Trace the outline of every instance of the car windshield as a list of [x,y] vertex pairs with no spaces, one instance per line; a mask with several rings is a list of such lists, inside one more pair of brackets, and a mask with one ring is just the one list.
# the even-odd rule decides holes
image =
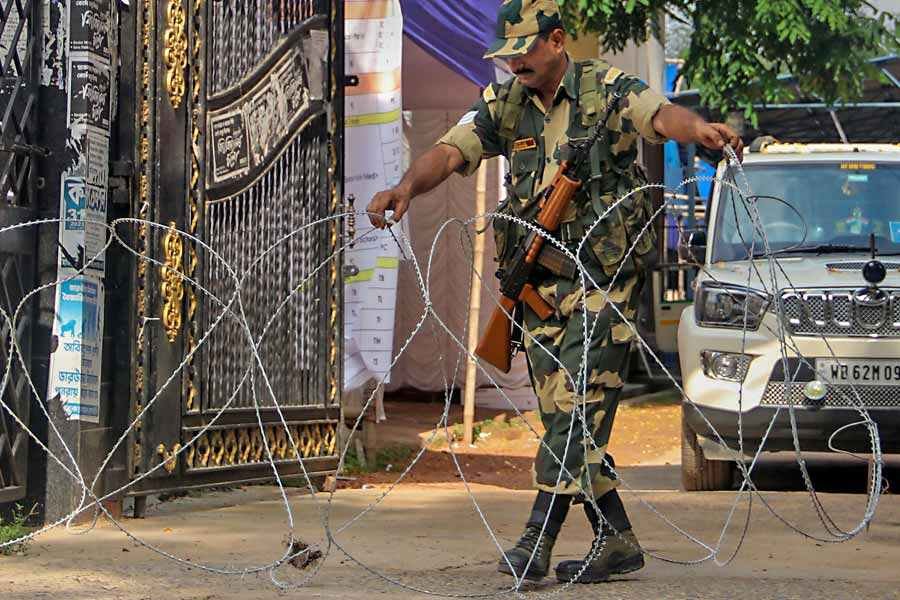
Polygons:
[[[835,162],[761,164],[744,166],[751,194],[760,196],[755,205],[759,214],[759,226],[754,226],[750,210],[737,192],[728,186],[723,186],[717,213],[717,224],[712,256],[713,262],[749,259],[752,242],[754,258],[765,255],[760,229],[764,230],[770,249],[781,254],[863,252],[869,247],[871,234],[875,235],[877,251],[883,254],[900,253],[900,165],[874,162],[850,161]],[[736,181],[743,190],[740,173],[733,180],[729,173],[725,181]]]

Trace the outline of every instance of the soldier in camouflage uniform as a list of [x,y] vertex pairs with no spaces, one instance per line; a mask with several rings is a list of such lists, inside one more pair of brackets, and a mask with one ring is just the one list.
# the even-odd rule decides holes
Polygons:
[[[633,331],[626,321],[634,318],[647,269],[655,252],[655,238],[648,222],[652,211],[647,194],[635,194],[615,208],[593,229],[592,224],[620,198],[645,181],[636,163],[638,136],[656,144],[671,139],[721,150],[727,143],[741,153],[741,139],[724,124],[708,123],[693,112],[671,104],[641,81],[599,60],[576,62],[568,55],[557,4],[552,0],[505,0],[498,15],[497,38],[484,57],[504,59],[515,76],[504,84],[490,84],[472,109],[430,150],[416,160],[397,187],[377,194],[367,208],[374,226],[385,227],[384,210],[391,209],[398,221],[414,196],[429,191],[455,172],[470,176],[484,159],[503,154],[509,161],[508,196],[497,210],[529,221],[537,214],[537,196],[553,179],[570,149],[567,142],[588,139],[610,109],[604,137],[593,147],[578,178],[584,182],[555,236],[574,253],[583,238],[588,237],[579,257],[595,284],[585,293],[570,264],[541,270],[533,284],[556,312],[546,321],[522,304],[526,354],[546,433],[535,460],[533,474],[538,494],[523,537],[499,562],[499,571],[538,580],[548,573],[553,545],[572,501],[581,502],[602,548],[586,561],[564,561],[555,569],[559,581],[596,582],[643,567],[643,556],[620,499],[606,449],[622,386]],[[494,219],[498,261],[502,270],[525,234],[524,228],[506,219]],[[585,386],[578,379],[582,364],[586,317],[591,335],[588,350]]]

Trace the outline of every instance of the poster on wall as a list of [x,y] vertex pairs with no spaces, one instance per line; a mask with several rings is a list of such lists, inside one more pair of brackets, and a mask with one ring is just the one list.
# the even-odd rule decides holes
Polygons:
[[84,270],[102,275],[105,267],[105,247],[108,231],[104,224],[106,219],[107,191],[105,186],[89,185],[83,177],[63,176],[60,209],[63,221],[59,229],[59,267],[76,272]]
[[[402,176],[404,157],[401,120],[402,15],[399,0],[368,1],[346,0],[345,5],[345,73],[358,77],[359,85],[345,88],[345,195],[354,195],[356,212],[364,209],[374,194],[397,184]],[[393,357],[394,326],[399,263],[401,252],[396,238],[387,230],[367,231],[370,227],[365,216],[357,216],[357,234],[361,236],[345,254],[345,264],[352,266],[345,280],[345,303],[344,320],[346,343],[344,388],[348,389],[362,385],[370,376],[390,382],[389,366]]]
[[110,151],[110,129],[114,111],[115,70],[111,66],[111,48],[115,43],[114,11],[118,8],[109,0],[70,0],[62,3],[55,3],[52,11],[45,10],[45,58],[41,84],[64,88],[67,94],[67,138],[64,146],[73,153],[73,164],[60,176],[60,191],[57,278],[47,399],[57,399],[68,419],[101,423],[101,391],[105,253]]
[[68,120],[69,126],[76,134],[81,132],[81,127],[92,127],[100,131],[110,131],[110,91],[111,87],[110,78],[111,73],[108,61],[102,60],[90,54],[85,54],[80,56],[73,56],[70,62],[70,87],[68,113]]
[[69,8],[70,12],[69,45],[70,52],[89,52],[109,60],[110,56],[110,48],[111,14],[109,6],[109,0],[70,0]]
[[53,335],[56,342],[52,356],[49,386],[49,396],[58,398],[69,418],[98,423],[100,418],[100,388],[103,316],[103,284],[98,279],[77,276],[61,282],[57,287],[56,312],[53,328]]

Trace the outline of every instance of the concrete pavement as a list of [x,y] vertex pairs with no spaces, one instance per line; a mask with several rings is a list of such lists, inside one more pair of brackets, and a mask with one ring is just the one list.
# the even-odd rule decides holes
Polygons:
[[[335,537],[340,545],[366,567],[361,567],[335,547],[314,579],[305,587],[281,593],[264,576],[228,577],[180,566],[136,545],[107,524],[81,536],[58,530],[38,538],[25,556],[0,557],[0,587],[3,599],[48,598],[162,598],[183,600],[241,598],[425,598],[435,594],[496,595],[509,590],[513,581],[494,570],[499,554],[461,483],[400,485],[377,508]],[[900,503],[894,495],[885,495],[870,531],[844,544],[816,543],[788,530],[757,501],[753,505],[749,532],[737,560],[723,568],[710,563],[689,567],[651,559],[646,568],[623,579],[601,585],[562,588],[549,578],[540,584],[528,584],[521,591],[538,596],[617,598],[878,598],[900,598]],[[133,533],[193,562],[240,567],[266,563],[282,555],[287,520],[277,490],[270,487],[249,487],[238,490],[210,493],[163,503],[150,510],[147,519],[123,521]],[[623,476],[633,487],[647,491],[623,494],[644,549],[672,560],[688,561],[700,559],[706,552],[673,530],[641,504],[649,502],[683,529],[709,545],[714,545],[735,495],[731,492],[685,494],[676,491],[678,467],[627,468]],[[509,545],[518,537],[533,496],[532,492],[474,485],[473,492],[502,546]],[[309,543],[324,543],[320,511],[327,496],[312,497],[288,490],[299,537]],[[806,492],[764,492],[783,517],[815,534],[824,535]],[[557,544],[554,561],[580,557],[591,542],[586,520],[579,510],[573,510]],[[331,505],[331,527],[339,527],[380,497],[381,489],[339,490]],[[863,517],[864,494],[826,493],[820,497],[839,525],[848,528]],[[747,513],[744,501],[736,514],[722,556],[732,552]],[[309,571],[286,566],[277,575],[287,581],[300,581]],[[388,578],[417,589],[419,593],[388,582]]]

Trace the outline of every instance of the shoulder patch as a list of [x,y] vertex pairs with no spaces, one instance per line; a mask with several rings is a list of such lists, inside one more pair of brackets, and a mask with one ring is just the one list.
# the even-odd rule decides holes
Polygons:
[[488,103],[496,100],[496,94],[494,90],[494,84],[490,84],[485,87],[482,95],[484,101]]
[[456,126],[462,126],[467,125],[473,123],[479,111],[470,111],[465,113],[458,122]]
[[615,83],[618,78],[623,75],[623,71],[615,67],[610,67],[607,72],[604,78],[604,83],[608,85]]

